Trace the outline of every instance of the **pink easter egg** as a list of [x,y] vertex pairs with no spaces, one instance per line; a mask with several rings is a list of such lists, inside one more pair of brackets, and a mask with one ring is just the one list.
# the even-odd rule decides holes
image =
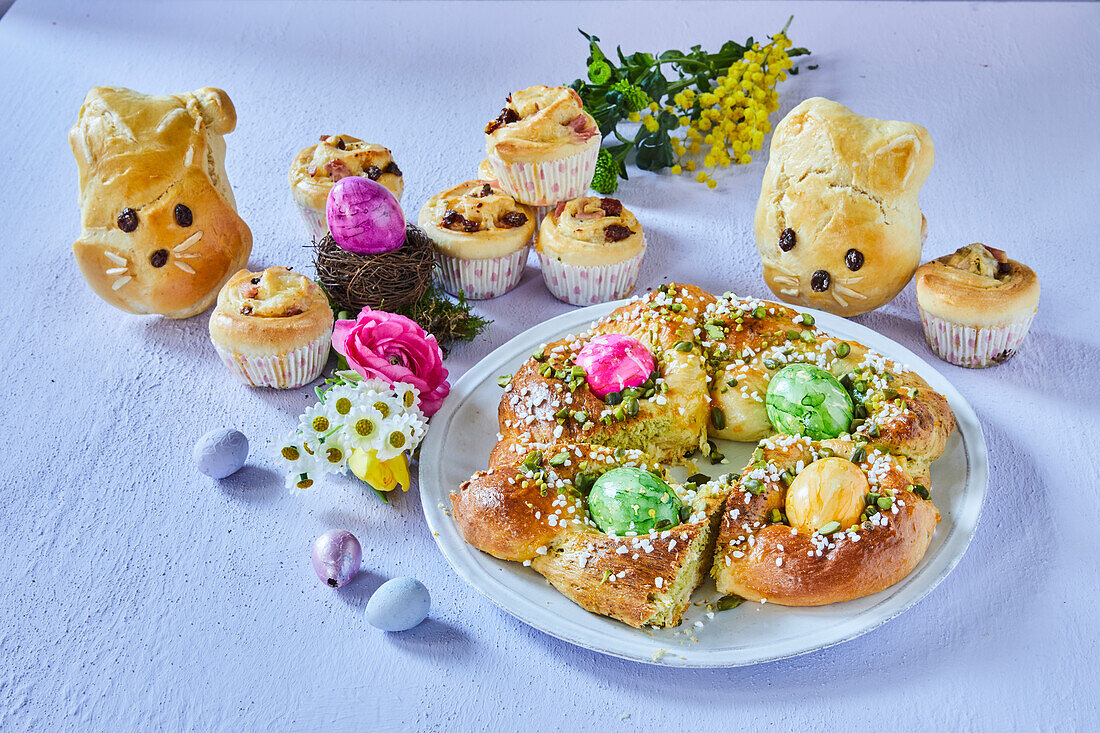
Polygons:
[[647,348],[636,339],[621,334],[604,334],[591,339],[576,356],[575,363],[585,371],[590,389],[596,395],[601,398],[612,392],[618,392],[628,387],[637,387],[647,380],[656,367],[655,360]]
[[377,254],[394,250],[402,246],[405,240],[406,226],[403,212],[395,196],[384,186],[363,176],[350,176],[341,179],[334,184],[328,196],[326,207],[327,222],[334,241],[342,248],[350,252],[361,254]]

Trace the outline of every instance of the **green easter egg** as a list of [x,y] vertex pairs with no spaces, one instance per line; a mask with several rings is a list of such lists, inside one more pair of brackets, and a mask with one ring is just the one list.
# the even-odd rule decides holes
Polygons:
[[589,511],[597,526],[604,532],[621,536],[631,531],[644,535],[654,529],[662,529],[679,524],[680,499],[668,484],[652,473],[638,468],[620,467],[603,474],[594,484],[588,498]]
[[848,431],[853,417],[853,403],[851,397],[838,380],[825,370],[809,364],[791,364],[781,370],[773,376],[769,384],[765,400],[768,417],[775,429],[781,433],[805,435],[815,440],[834,438]]

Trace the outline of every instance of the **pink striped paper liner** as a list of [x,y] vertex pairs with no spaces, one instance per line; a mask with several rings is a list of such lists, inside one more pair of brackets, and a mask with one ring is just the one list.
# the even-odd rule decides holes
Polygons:
[[310,344],[280,355],[264,356],[247,356],[226,348],[215,342],[215,347],[222,361],[237,379],[247,385],[280,389],[290,389],[303,386],[319,377],[327,361],[331,344],[331,334],[326,334]]
[[318,241],[329,233],[326,214],[324,210],[318,211],[312,207],[296,201],[297,206],[311,238]]
[[972,327],[954,323],[931,315],[921,309],[921,320],[926,340],[933,352],[942,359],[954,365],[970,368],[983,368],[1000,364],[1014,356],[1027,334],[1035,312],[1021,320],[994,327]]
[[588,305],[626,298],[634,288],[645,251],[643,242],[643,249],[639,254],[620,263],[588,267],[567,264],[548,254],[538,252],[545,284],[550,292],[558,299],[573,305]]
[[510,254],[495,258],[466,260],[440,254],[442,287],[450,294],[457,295],[460,291],[467,299],[480,300],[495,298],[512,290],[520,282],[530,246],[526,244],[522,248]]
[[519,162],[510,164],[491,153],[489,159],[498,179],[499,185],[519,202],[535,206],[552,206],[558,202],[570,200],[586,194],[593,177],[600,146],[598,140],[581,151],[565,158],[534,163]]

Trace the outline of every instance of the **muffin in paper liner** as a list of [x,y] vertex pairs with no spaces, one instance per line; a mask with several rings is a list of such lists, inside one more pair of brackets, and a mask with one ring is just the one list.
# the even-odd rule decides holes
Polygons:
[[467,299],[480,300],[495,298],[512,290],[520,281],[527,258],[530,246],[526,245],[510,254],[495,258],[481,259],[461,259],[440,253],[441,269],[440,278],[444,290],[453,295],[463,294]]
[[461,294],[470,299],[479,300],[495,298],[513,289],[520,281],[536,226],[532,208],[515,200],[496,180],[476,179],[462,182],[432,196],[421,209],[418,216],[419,226],[433,242],[441,268],[439,279],[444,290],[453,295]]
[[583,306],[607,302],[627,297],[635,286],[641,262],[645,253],[644,243],[640,253],[622,262],[588,267],[568,264],[545,252],[538,252],[545,285],[555,297],[569,304]]
[[288,173],[288,180],[293,198],[312,237],[317,241],[329,233],[326,217],[326,202],[333,185],[343,177],[364,176],[376,181],[388,189],[400,201],[404,190],[403,175],[397,166],[389,149],[346,134],[320,136],[319,141],[299,151],[292,160]]
[[934,259],[918,267],[915,282],[918,308],[926,341],[937,356],[951,364],[969,368],[981,368],[994,366],[1010,359],[1022,344],[1038,308],[1040,285],[1035,271],[1011,258],[1002,250],[973,242],[949,254]]
[[208,323],[209,336],[223,362],[236,379],[247,385],[284,389],[299,387],[317,378],[326,363],[331,341],[334,317],[325,293],[317,283],[304,275],[276,265],[255,273],[242,269],[233,275],[219,293],[217,303]]
[[227,348],[216,342],[214,344],[220,358],[233,375],[241,382],[250,386],[283,389],[290,389],[300,387],[311,382],[319,377],[327,361],[331,344],[331,335],[325,335],[310,344],[282,354],[258,356],[248,356]]
[[922,309],[920,313],[924,333],[927,343],[937,356],[954,365],[969,368],[984,368],[1000,364],[1013,357],[1025,339],[1035,312],[1023,319],[995,326],[969,326],[953,322],[933,316]]
[[489,160],[501,186],[519,202],[534,206],[551,207],[558,202],[572,199],[585,195],[592,180],[600,147],[600,139],[597,135],[590,142],[588,146],[579,152],[563,158],[538,162],[518,162],[510,164],[491,152]]

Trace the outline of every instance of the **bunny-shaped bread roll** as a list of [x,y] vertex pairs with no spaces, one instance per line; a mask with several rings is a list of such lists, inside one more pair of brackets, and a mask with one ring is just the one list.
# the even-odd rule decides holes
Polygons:
[[154,96],[116,87],[95,87],[88,93],[69,138],[78,165],[82,231],[73,248],[79,267],[92,289],[111,305],[132,313],[157,313],[174,318],[186,318],[206,310],[228,277],[246,265],[253,241],[250,230],[238,215],[224,168],[225,144],[222,136],[235,128],[236,114],[230,98],[221,89],[203,88],[186,94]]
[[755,236],[765,279],[774,293],[785,302],[817,308],[846,317],[875,309],[894,298],[911,279],[919,263],[927,223],[918,205],[918,192],[929,175],[935,156],[929,132],[917,124],[862,117],[836,102],[813,97],[796,106],[776,127],[755,216]]

